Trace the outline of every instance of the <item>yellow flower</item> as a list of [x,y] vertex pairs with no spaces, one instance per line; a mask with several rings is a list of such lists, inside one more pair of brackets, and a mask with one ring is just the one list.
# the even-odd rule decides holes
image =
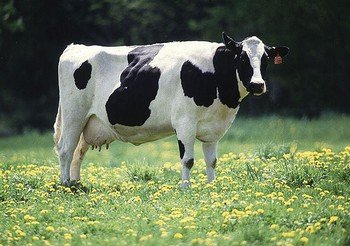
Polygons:
[[35,219],[35,217],[31,216],[27,214],[27,215],[24,216],[24,220],[28,222],[30,221],[34,221]]
[[194,244],[203,244],[203,239],[200,238],[196,238],[192,240],[191,243]]
[[315,231],[314,226],[312,225],[310,225],[306,227],[306,231],[310,233],[314,233]]
[[226,211],[222,213],[222,217],[226,217],[230,215],[230,213]]
[[26,233],[22,231],[19,229],[15,231],[18,236],[22,237],[26,236]]
[[264,193],[262,192],[256,192],[255,195],[256,197],[260,197],[264,195]]
[[322,218],[321,217],[320,222],[326,222],[328,220],[326,218]]
[[46,229],[46,231],[50,232],[54,232],[55,230],[53,226],[47,226]]
[[210,237],[216,237],[217,236],[217,232],[215,231],[211,231],[207,233],[207,236]]
[[142,198],[141,200],[140,196],[136,196],[131,198],[130,198],[128,202],[129,203],[141,203],[142,202]]
[[288,207],[287,212],[292,212],[294,209],[293,208],[289,208]]
[[64,236],[65,239],[70,240],[72,239],[72,235],[68,233],[65,233]]
[[176,233],[174,236],[175,239],[179,239],[183,238],[183,235],[180,233]]
[[301,237],[300,240],[303,244],[305,244],[310,240],[306,237]]
[[270,229],[274,230],[279,228],[280,227],[276,224],[272,224],[270,227]]
[[164,230],[164,231],[161,232],[161,237],[163,238],[168,236],[168,232]]
[[138,240],[141,241],[146,241],[150,239],[151,237],[152,239],[152,234],[150,234],[148,235],[143,236]]
[[293,231],[289,231],[291,232],[283,232],[282,235],[283,237],[288,238],[293,238],[295,236],[295,232]]
[[88,237],[84,234],[81,234],[79,237],[82,239],[84,239]]
[[301,196],[305,199],[312,199],[313,197],[309,195],[305,194],[304,194]]
[[338,219],[338,217],[336,216],[331,216],[329,222],[330,224],[335,223]]
[[190,216],[186,217],[181,220],[180,219],[180,223],[186,223],[190,222],[194,220],[194,218]]

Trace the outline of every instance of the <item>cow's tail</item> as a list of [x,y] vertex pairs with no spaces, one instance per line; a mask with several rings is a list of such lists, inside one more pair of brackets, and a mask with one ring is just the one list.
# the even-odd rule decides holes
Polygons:
[[55,150],[57,153],[57,148],[59,140],[61,136],[61,127],[62,121],[61,110],[61,106],[59,102],[58,110],[56,118],[54,125],[54,133],[53,138],[55,146]]

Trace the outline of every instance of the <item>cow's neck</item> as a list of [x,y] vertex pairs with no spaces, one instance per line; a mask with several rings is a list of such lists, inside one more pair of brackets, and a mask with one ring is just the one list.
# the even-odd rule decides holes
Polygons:
[[237,59],[235,54],[224,46],[220,46],[216,51],[213,60],[215,71],[215,78],[217,82],[218,86],[219,100],[225,105],[231,108],[237,108],[242,99],[246,96],[246,92],[243,84],[239,86],[239,82],[237,79]]

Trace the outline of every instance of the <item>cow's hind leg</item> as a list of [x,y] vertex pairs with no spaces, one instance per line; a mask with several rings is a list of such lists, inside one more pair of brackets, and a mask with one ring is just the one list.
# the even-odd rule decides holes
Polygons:
[[80,176],[81,164],[86,153],[89,147],[84,138],[83,133],[82,135],[81,133],[79,142],[74,152],[73,158],[70,169],[70,180],[73,182],[71,183],[75,183],[80,180]]
[[217,158],[217,142],[213,143],[202,143],[202,147],[205,158],[206,166],[206,170],[208,182],[212,182],[215,178],[215,172],[214,170],[216,166]]
[[194,162],[194,145],[195,139],[194,132],[196,131],[182,131],[178,128],[176,131],[178,142],[181,161],[182,167],[182,183],[181,187],[182,189],[186,188],[190,186],[190,171],[193,166]]
[[84,124],[81,123],[81,120],[73,120],[73,119],[68,122],[63,118],[62,123],[62,129],[61,136],[58,143],[57,148],[60,163],[61,175],[61,179],[62,185],[69,186],[70,176],[70,171],[71,163],[73,159],[73,155],[78,143]]

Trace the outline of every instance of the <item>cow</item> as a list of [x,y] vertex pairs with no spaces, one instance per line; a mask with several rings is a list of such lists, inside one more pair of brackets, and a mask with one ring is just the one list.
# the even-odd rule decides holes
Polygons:
[[242,100],[249,94],[260,95],[266,92],[265,76],[268,60],[273,59],[277,65],[282,62],[282,58],[289,53],[289,47],[270,47],[254,36],[245,39],[241,42],[237,42],[222,32],[223,43],[200,41],[186,41],[133,46],[107,47],[70,44],[60,56],[58,67],[59,91],[59,104],[54,129],[54,140],[60,163],[60,176],[62,185],[68,186],[80,180],[80,167],[85,154],[90,146],[100,148],[105,144],[107,149],[114,139],[138,145],[176,134],[182,167],[182,188],[190,186],[190,171],[194,163],[194,144],[196,139],[202,142],[208,182],[214,181],[218,142],[228,130],[235,118]]

